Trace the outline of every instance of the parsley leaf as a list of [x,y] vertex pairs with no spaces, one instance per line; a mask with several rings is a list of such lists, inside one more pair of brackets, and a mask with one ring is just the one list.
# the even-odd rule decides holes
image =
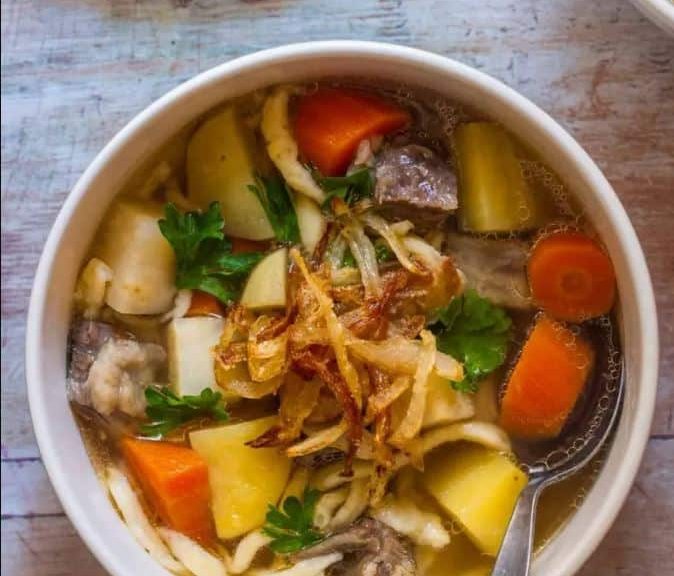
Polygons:
[[209,388],[203,389],[199,395],[178,396],[167,387],[158,388],[149,386],[145,389],[146,407],[146,412],[149,422],[141,426],[141,433],[146,436],[162,436],[188,421],[198,417],[210,417],[217,420],[223,421],[227,420],[229,416],[225,408],[222,394]]
[[313,527],[313,521],[315,506],[319,496],[319,491],[312,489],[305,489],[301,502],[296,496],[289,496],[284,500],[281,510],[270,504],[266,515],[266,522],[262,530],[264,534],[272,538],[269,546],[274,552],[284,554],[294,552],[313,545],[323,539],[322,533]]
[[223,230],[224,222],[221,213],[219,203],[213,201],[206,212],[188,212],[183,214],[171,203],[164,205],[165,218],[158,221],[159,228],[174,250],[176,257],[176,287],[183,289],[198,289],[211,294],[225,303],[229,303],[238,296],[245,278],[264,255],[257,253],[231,254],[231,241],[225,237]]
[[352,205],[366,197],[371,197],[374,192],[374,178],[369,167],[364,167],[356,170],[347,176],[341,177],[325,177],[316,171],[313,172],[313,177],[317,182],[327,193],[327,197],[323,204],[324,209],[329,208],[332,198],[340,198],[349,205]]
[[265,212],[277,239],[281,242],[300,243],[300,232],[297,217],[287,185],[279,178],[265,178],[258,175],[256,184],[248,186],[249,190],[257,196]]
[[452,387],[463,392],[476,392],[478,381],[503,364],[506,356],[511,321],[505,311],[495,306],[488,300],[479,296],[475,290],[467,290],[463,295],[453,299],[448,306],[438,312],[438,322],[431,327],[436,336],[438,349],[453,356],[464,364],[464,379],[460,382],[451,382]]

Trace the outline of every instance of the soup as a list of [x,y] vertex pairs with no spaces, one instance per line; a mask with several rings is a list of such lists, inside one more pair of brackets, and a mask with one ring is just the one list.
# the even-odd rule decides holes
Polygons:
[[[619,360],[611,315],[616,295],[614,269],[599,239],[560,181],[529,148],[497,123],[435,94],[349,79],[273,87],[227,103],[187,127],[130,178],[103,219],[76,285],[69,351],[68,394],[91,458],[116,508],[142,546],[169,571],[197,575],[280,573],[284,576],[331,574],[467,575],[489,574],[518,495],[527,482],[526,465],[545,456],[568,436],[602,380],[615,378]],[[591,470],[551,489],[541,502],[537,539],[542,546],[571,512],[593,480]]]

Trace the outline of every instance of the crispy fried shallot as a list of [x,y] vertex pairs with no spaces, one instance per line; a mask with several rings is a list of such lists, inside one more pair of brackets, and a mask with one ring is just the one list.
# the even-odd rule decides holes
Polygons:
[[279,417],[279,424],[272,427],[256,439],[247,444],[254,448],[285,445],[297,439],[300,435],[304,421],[315,407],[321,386],[314,382],[307,382],[293,372],[288,372],[285,381],[279,391],[280,400]]
[[389,440],[391,444],[402,447],[414,437],[421,430],[426,403],[428,381],[435,363],[436,349],[436,341],[434,336],[430,331],[424,330],[421,334],[421,348],[416,368],[410,401],[404,418]]

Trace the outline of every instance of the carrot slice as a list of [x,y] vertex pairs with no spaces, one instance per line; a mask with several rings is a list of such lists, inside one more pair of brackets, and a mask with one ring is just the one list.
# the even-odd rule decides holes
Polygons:
[[590,344],[583,338],[574,334],[569,328],[542,313],[538,318],[509,379],[501,405],[500,422],[504,429],[514,436],[529,440],[544,440],[558,436],[575,405],[583,389],[594,362],[594,352]]
[[219,300],[210,294],[199,290],[193,290],[189,309],[184,316],[190,317],[195,316],[223,316],[224,314],[223,307]]
[[608,313],[614,304],[616,292],[616,283],[614,270],[610,258],[594,240],[579,232],[558,232],[545,237],[536,243],[528,260],[527,269],[533,297],[537,304],[550,315],[558,319],[573,322],[579,322]]
[[127,437],[121,441],[121,452],[152,509],[167,526],[186,535],[205,543],[212,542],[215,534],[210,506],[210,491],[207,465],[204,459],[195,451],[187,447],[168,442],[148,441]]
[[351,161],[361,141],[371,136],[388,134],[405,126],[410,120],[410,114],[404,109],[373,96],[353,91],[330,89],[320,89],[315,92],[302,97],[298,104],[295,123],[295,135],[299,149],[304,158],[316,166],[324,175],[331,176],[343,174]]

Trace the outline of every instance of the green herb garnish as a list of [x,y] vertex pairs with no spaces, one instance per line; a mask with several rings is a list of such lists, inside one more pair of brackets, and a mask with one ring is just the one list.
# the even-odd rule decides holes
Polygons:
[[448,306],[438,312],[438,322],[431,327],[437,338],[437,349],[458,359],[464,366],[464,379],[460,382],[451,382],[452,386],[459,391],[476,392],[478,381],[503,364],[506,356],[511,321],[505,311],[495,306],[488,300],[479,296],[475,290],[467,290],[463,295],[453,299]]
[[332,198],[341,198],[346,203],[351,206],[362,199],[373,196],[374,190],[374,178],[370,169],[366,167],[362,167],[343,177],[324,177],[319,173],[314,171],[313,175],[318,184],[327,192],[327,197],[323,204],[324,209],[329,208]]
[[[374,247],[375,249],[376,260],[380,263],[389,261],[393,259],[395,255],[386,244],[380,243],[375,243]],[[351,251],[347,249],[344,254],[342,261],[342,267],[357,267],[357,263]]]
[[287,185],[280,179],[257,176],[257,184],[247,186],[258,198],[274,231],[275,237],[281,242],[300,243],[300,232],[297,217]]
[[263,528],[263,533],[272,538],[269,546],[273,552],[284,554],[294,552],[313,545],[323,539],[322,533],[313,527],[313,521],[315,506],[320,493],[316,490],[305,489],[301,502],[296,496],[290,496],[285,499],[282,505],[282,511],[270,504],[266,516],[266,522]]
[[159,228],[174,250],[176,257],[176,287],[183,289],[198,289],[211,294],[226,304],[237,297],[245,279],[252,269],[264,256],[260,253],[251,253],[231,254],[231,241],[225,237],[223,230],[224,223],[218,202],[213,202],[205,213],[195,212],[182,213],[171,203],[165,204],[165,218],[159,221]]
[[376,258],[378,262],[386,262],[394,259],[395,255],[388,245],[384,243],[375,243],[375,250]]
[[209,388],[203,389],[199,395],[176,396],[168,387],[157,388],[153,387],[145,388],[146,412],[149,422],[141,426],[140,431],[144,436],[162,436],[192,419],[200,417],[207,417],[222,421],[227,420],[229,416],[225,408],[222,394]]

